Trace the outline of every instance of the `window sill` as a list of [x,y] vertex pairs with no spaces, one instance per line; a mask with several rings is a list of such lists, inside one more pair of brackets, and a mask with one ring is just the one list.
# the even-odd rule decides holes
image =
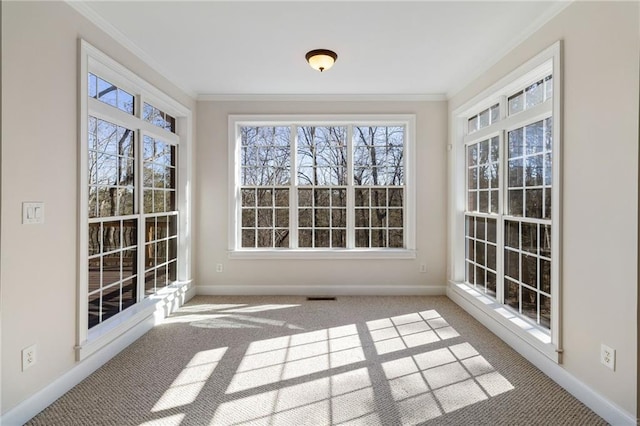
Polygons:
[[89,330],[86,341],[75,347],[77,361],[81,361],[97,352],[145,321],[150,321],[153,327],[157,314],[163,318],[176,307],[183,304],[186,299],[186,294],[191,286],[190,282],[173,284],[117,315]]
[[[514,340],[525,343],[556,363],[560,363],[560,353],[552,342],[549,332],[526,321],[519,316],[513,313],[503,305],[498,303],[465,284],[456,282],[449,282],[447,293],[449,297],[501,338],[511,344]],[[509,335],[505,337],[505,332]]]
[[296,249],[249,249],[245,250],[233,250],[229,251],[229,259],[283,259],[288,260],[292,259],[309,260],[355,260],[362,259],[366,260],[393,259],[416,259],[416,251],[408,249],[308,249],[304,250]]

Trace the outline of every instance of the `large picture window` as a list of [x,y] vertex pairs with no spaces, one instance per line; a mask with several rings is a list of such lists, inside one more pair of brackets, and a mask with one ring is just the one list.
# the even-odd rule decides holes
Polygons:
[[404,116],[373,122],[341,119],[337,122],[316,117],[299,120],[265,122],[264,118],[250,118],[238,116],[230,119],[233,180],[235,184],[231,190],[233,235],[231,246],[232,251],[303,251],[310,252],[344,250],[359,251],[378,249],[408,251],[414,249],[412,221],[412,184],[405,171],[412,168],[407,161],[407,151],[411,149],[413,134],[413,118]]

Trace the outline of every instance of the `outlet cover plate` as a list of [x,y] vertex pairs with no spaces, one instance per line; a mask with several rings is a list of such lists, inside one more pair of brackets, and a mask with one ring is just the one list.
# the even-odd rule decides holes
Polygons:
[[22,359],[22,371],[24,371],[36,364],[37,359],[36,355],[36,346],[35,344],[25,348],[21,351]]
[[615,349],[613,349],[604,344],[601,344],[600,359],[601,363],[615,372],[615,355],[616,357]]

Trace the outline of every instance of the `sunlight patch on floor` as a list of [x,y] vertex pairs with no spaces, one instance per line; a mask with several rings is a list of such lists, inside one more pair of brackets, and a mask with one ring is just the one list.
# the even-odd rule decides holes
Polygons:
[[228,394],[307,375],[363,361],[365,360],[364,354],[356,326],[352,325],[337,327],[258,341],[250,344],[226,392]]
[[401,419],[403,425],[416,424],[462,408],[508,391],[514,389],[510,382],[501,375],[468,343],[462,343],[444,348],[386,362],[382,366],[389,383],[394,401],[396,401]]
[[366,425],[381,425],[377,412],[372,384],[366,368],[359,369],[275,390],[227,402],[219,406],[210,424],[215,425],[287,425],[298,424],[321,425],[359,424]]
[[432,310],[420,312],[366,322],[378,354],[384,354],[402,350],[432,343],[460,336],[440,315],[437,311]]
[[[373,342],[376,351],[366,358],[358,327],[352,324],[250,342],[226,389],[223,402],[217,407],[210,425],[225,425],[379,425],[390,419],[403,426],[422,423],[515,389],[471,344],[465,342],[420,352],[406,357],[408,349],[445,341],[461,336],[435,309],[369,321],[360,331],[369,334],[361,337],[366,342]],[[174,409],[194,402],[226,352],[226,347],[197,353],[154,406],[152,412]],[[247,315],[226,313],[224,319],[228,321],[249,322],[254,320],[265,325],[286,326],[286,321],[264,320]],[[182,418],[174,416],[161,419],[166,424],[179,424]],[[216,321],[224,318],[209,318]]]
[[190,404],[194,402],[222,358],[228,348],[224,347],[210,350],[202,351],[195,354],[185,368],[180,373],[154,406],[151,411],[156,412]]

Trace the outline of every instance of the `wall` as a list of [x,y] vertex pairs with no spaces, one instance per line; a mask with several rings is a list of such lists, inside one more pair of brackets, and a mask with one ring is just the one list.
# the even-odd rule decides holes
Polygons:
[[[564,98],[563,178],[562,325],[564,340],[563,366],[568,372],[633,416],[637,418],[638,370],[638,269],[638,150],[640,19],[639,2],[575,2],[471,84],[449,100],[449,110],[453,110],[559,39],[564,40]],[[599,355],[601,342],[617,350],[616,371],[611,371],[599,363]]]
[[[411,291],[435,291],[443,294],[445,284],[446,218],[446,157],[447,117],[446,102],[294,102],[236,101],[218,102],[202,101],[197,104],[198,139],[196,160],[197,164],[196,220],[196,280],[199,292],[217,293],[223,291],[220,286],[232,286],[234,293],[248,292],[261,293],[269,291],[266,286],[295,286],[289,289],[274,291],[289,293],[314,293],[308,286],[327,286],[326,292],[335,294],[354,293],[365,291],[379,293],[403,286],[415,286]],[[341,113],[399,113],[416,114],[417,187],[417,259],[407,260],[243,260],[228,258],[228,139],[227,130],[229,114],[337,114]],[[215,263],[223,263],[224,273],[215,273]],[[424,262],[427,266],[427,274],[419,273],[419,265]],[[363,290],[366,286],[379,286],[375,289]],[[243,290],[243,286],[259,286],[248,289]]]
[[[2,136],[1,247],[2,255],[0,268],[2,325],[1,350],[2,415],[76,366],[74,351],[76,325],[77,205],[78,201],[77,184],[77,133],[78,37],[83,38],[193,110],[195,102],[85,19],[64,2],[2,2]],[[22,201],[44,201],[46,223],[40,225],[21,225],[21,205]],[[37,364],[21,373],[21,349],[33,344],[37,345]]]

